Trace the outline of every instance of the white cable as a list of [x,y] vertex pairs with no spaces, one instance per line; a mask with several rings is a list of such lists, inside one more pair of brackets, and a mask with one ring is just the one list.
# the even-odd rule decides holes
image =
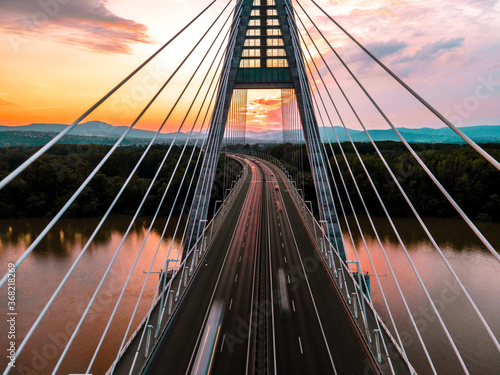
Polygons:
[[148,58],[117,85],[97,102],[74,122],[66,128],[23,163],[0,182],[0,189],[1,189],[10,182],[50,148],[66,134],[70,131],[121,87],[131,78],[154,58],[192,24],[207,10],[217,1],[214,0],[202,11],[177,33],[167,42]]
[[[98,286],[85,311],[61,355],[53,371],[53,375],[56,373],[70,346],[90,308],[105,280],[115,260],[125,241],[125,240],[142,208],[151,189],[159,174],[166,159],[166,154],[149,187],[134,216],[115,253]],[[188,58],[208,33],[215,23],[221,17],[222,13],[220,13],[201,38],[186,57],[184,61]],[[183,91],[180,95],[177,101],[162,125],[163,126],[179,101],[181,96],[184,94],[191,80],[190,80]],[[179,129],[171,144],[171,147],[175,142],[176,138],[180,131]]]
[[[402,80],[384,64],[378,59],[339,24],[330,16],[313,0],[311,1],[338,27],[355,43],[392,77],[417,99],[422,104],[445,124],[450,128],[474,149],[498,170],[500,171],[500,163],[496,160],[476,143],[468,137],[458,128],[448,120],[438,111],[417,93]],[[296,2],[301,6],[300,3]]]
[[[323,62],[329,71],[354,114],[373,146],[396,185],[405,199],[410,208],[422,227],[434,247],[438,252],[440,256],[457,283],[460,287],[482,323],[484,327],[493,341],[498,351],[500,351],[500,344],[480,311],[468,292],[462,282],[438,245],[425,224],[418,213],[390,167],[366,128],[364,124],[359,117],[336,78],[321,54],[320,55],[323,61]],[[333,100],[323,81],[323,84],[332,102]],[[394,223],[390,219],[391,226],[395,229]],[[336,110],[340,118],[337,107],[333,104]],[[347,129],[344,123],[341,119],[344,128]],[[313,40],[312,41],[317,50],[317,48]],[[335,134],[335,129],[332,128]]]
[[[180,156],[172,174],[167,187],[145,237],[134,264],[129,274],[129,276],[115,305],[115,307],[110,317],[92,358],[90,363],[87,369],[87,373],[90,373],[91,368],[109,328],[119,305],[140,255],[143,249],[147,239],[161,207],[173,177],[176,172],[183,154],[192,136],[193,131],[212,85],[215,74],[206,95],[200,107],[200,109],[187,138]],[[193,156],[202,133],[204,127],[203,123],[188,161],[187,166],[172,206],[157,247],[156,251],[139,297],[138,300],[140,301],[147,281],[161,244],[175,206],[181,191],[181,188],[185,180]],[[198,92],[192,102],[191,106],[188,110],[182,122],[181,127],[185,122],[196,99],[199,93]],[[206,76],[200,86],[202,87],[215,60],[209,68]],[[180,216],[182,215],[189,194],[187,194],[184,203]],[[173,243],[172,239],[169,251],[167,255],[168,260]],[[174,239],[180,222],[178,219],[176,230],[173,236]],[[191,184],[195,176],[195,172],[192,173]],[[135,315],[135,309],[130,320],[132,321]],[[197,170],[198,163],[197,161],[194,171]],[[207,113],[210,107],[210,103],[207,110]],[[200,151],[198,159],[201,155]],[[187,191],[189,193],[190,186]],[[162,278],[166,281],[166,277]],[[217,36],[215,40],[219,37]],[[215,90],[212,97],[215,93]]]
[[[342,64],[366,96],[402,142],[418,163],[454,208],[457,212],[474,232],[480,240],[500,264],[500,256],[494,248],[464,212],[443,186],[404,138],[398,130],[375,101],[344,61],[333,48],[326,38],[323,37]],[[318,30],[321,35],[324,34],[319,30]]]

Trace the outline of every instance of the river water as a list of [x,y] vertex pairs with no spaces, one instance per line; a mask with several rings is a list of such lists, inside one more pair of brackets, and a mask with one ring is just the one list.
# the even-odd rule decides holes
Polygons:
[[[397,218],[395,224],[411,259],[436,307],[449,331],[456,346],[471,374],[500,374],[500,355],[455,280],[415,219],[407,218]],[[500,265],[483,246],[463,221],[456,219],[425,219],[426,225],[498,339],[500,337]],[[438,374],[463,374],[460,363],[440,324],[406,255],[386,218],[373,218],[374,223],[384,249]],[[382,250],[367,218],[363,216],[359,220],[365,234],[365,240],[371,256],[371,261],[359,231],[353,231],[354,242],[364,271],[380,275],[379,280],[384,291],[409,359],[419,374],[428,374],[432,372],[407,312]],[[387,326],[393,328],[376,277],[371,277],[372,300]],[[496,250],[500,248],[500,223],[479,223],[478,227]],[[345,247],[351,259],[356,259],[352,242],[344,232]],[[357,228],[352,216],[348,218],[351,228]]]
[[[120,243],[132,218],[125,216],[115,216],[101,229],[70,278],[17,360],[13,374],[46,374],[52,371],[79,319]],[[411,257],[451,334],[471,374],[500,374],[500,356],[437,253],[413,219],[397,219],[396,224]],[[16,343],[17,347],[86,243],[98,223],[98,219],[65,219],[60,221],[16,272]],[[472,233],[460,221],[452,219],[428,219],[426,223],[497,337],[500,337],[500,297],[499,277],[500,265],[480,245]],[[73,342],[58,373],[84,373],[90,361],[118,297],[136,259],[147,232],[150,222],[148,218],[140,218],[132,227],[103,286]],[[381,218],[374,218],[383,245],[436,368],[439,374],[461,374],[460,365],[414,274],[405,254],[387,222]],[[170,258],[177,258],[179,250],[179,241],[172,242],[173,228],[168,228],[164,239],[159,242],[164,223],[164,218],[153,229],[146,242],[116,315],[92,368],[92,374],[103,374],[115,357],[146,278],[146,274],[159,243],[159,250],[151,271],[157,272],[163,268],[171,245]],[[402,340],[411,361],[420,374],[432,373],[407,314],[377,240],[372,231],[366,229],[365,238],[375,269],[373,269],[359,232],[354,232],[354,243],[364,270],[382,275],[379,279],[388,301]],[[48,222],[42,219],[0,221],[0,264],[2,276],[7,270],[7,264],[16,260]],[[129,335],[134,331],[150,305],[156,290],[158,275],[153,273],[145,285],[144,297],[138,307]],[[372,277],[372,300],[388,326],[392,328],[376,278]],[[500,223],[481,224],[480,228],[496,249],[500,247]],[[0,311],[3,319],[8,315],[5,287],[0,294]],[[1,349],[8,348],[7,325],[2,323],[0,330]],[[344,233],[347,252],[354,260],[354,249],[347,233]],[[367,217],[361,217],[362,228],[369,228]],[[0,361],[2,368],[6,365],[6,356],[2,354]],[[353,218],[349,217],[351,227],[356,227]]]

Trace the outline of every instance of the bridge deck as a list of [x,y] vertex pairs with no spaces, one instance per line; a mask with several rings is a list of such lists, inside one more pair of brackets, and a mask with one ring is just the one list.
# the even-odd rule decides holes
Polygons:
[[[360,328],[345,303],[333,277],[323,259],[296,203],[288,190],[284,177],[275,166],[260,161],[246,159],[253,170],[247,176],[235,200],[196,275],[171,319],[167,330],[156,348],[154,359],[147,366],[146,373],[190,373],[197,353],[202,344],[207,318],[215,300],[223,301],[223,317],[211,364],[213,374],[264,373],[296,374],[313,373],[364,374],[391,373],[385,355],[383,364],[376,364],[370,348],[362,336]],[[396,374],[410,374],[408,368],[396,349],[389,349]],[[125,360],[117,366],[117,373],[128,373],[131,360]],[[255,366],[256,358],[266,358],[265,365]],[[375,327],[373,313],[368,319]],[[278,275],[284,273],[284,286]],[[283,288],[288,297],[285,301],[283,295]],[[388,346],[392,345],[386,334]]]

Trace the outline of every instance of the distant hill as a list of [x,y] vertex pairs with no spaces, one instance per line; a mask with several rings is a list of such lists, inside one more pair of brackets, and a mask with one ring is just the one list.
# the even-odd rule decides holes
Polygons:
[[[460,144],[465,142],[454,132],[449,127],[444,128],[419,128],[415,129],[405,128],[398,128],[398,130],[405,139],[410,143],[443,143]],[[477,143],[500,143],[500,126],[471,126],[469,127],[462,127],[459,129]],[[391,128],[386,130],[369,130],[370,136],[376,141],[401,141]],[[354,142],[370,142],[364,131],[349,129],[349,134]],[[349,139],[343,127],[334,127],[338,137],[341,142],[347,142]],[[327,132],[328,136],[332,142],[336,142],[333,130],[327,127]],[[320,130],[323,140],[327,140],[323,129]]]
[[[15,145],[22,145],[31,146],[44,144],[68,126],[63,124],[32,124],[24,126],[0,126],[0,146]],[[121,126],[113,126],[103,122],[93,121],[78,125],[68,133],[61,142],[76,144],[90,143],[101,144],[112,144],[126,131],[127,127]],[[403,136],[409,143],[465,143],[452,130],[447,128],[420,128],[416,129],[404,128],[397,128]],[[470,126],[461,128],[462,131],[476,142],[481,143],[500,143],[500,126]],[[261,132],[246,131],[246,143],[273,143],[282,142],[284,134],[282,130],[270,130]],[[155,132],[137,129],[132,129],[123,142],[123,145],[144,144],[153,138]],[[371,137],[376,141],[401,141],[391,129],[385,130],[369,130]],[[354,142],[370,142],[364,131],[348,129],[349,134]],[[157,138],[157,143],[169,143],[175,138],[175,133],[161,133]],[[325,129],[331,142],[336,142],[333,128],[319,128],[322,138],[326,142]],[[349,138],[342,127],[336,126],[335,131],[341,142],[348,142]],[[185,133],[179,133],[177,141],[186,140],[189,135]],[[193,132],[190,143],[194,142],[199,134]],[[292,135],[285,133],[285,139]]]

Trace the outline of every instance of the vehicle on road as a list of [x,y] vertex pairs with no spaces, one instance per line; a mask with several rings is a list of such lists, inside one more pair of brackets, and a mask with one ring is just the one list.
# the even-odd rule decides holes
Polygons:
[[279,298],[280,304],[281,314],[284,318],[288,318],[290,313],[290,305],[287,287],[286,286],[285,275],[284,271],[281,267],[278,271]]
[[203,334],[200,341],[196,357],[191,373],[191,375],[206,374],[210,374],[214,356],[216,349],[223,317],[223,302],[220,300],[215,300],[212,305],[209,316],[207,320]]

